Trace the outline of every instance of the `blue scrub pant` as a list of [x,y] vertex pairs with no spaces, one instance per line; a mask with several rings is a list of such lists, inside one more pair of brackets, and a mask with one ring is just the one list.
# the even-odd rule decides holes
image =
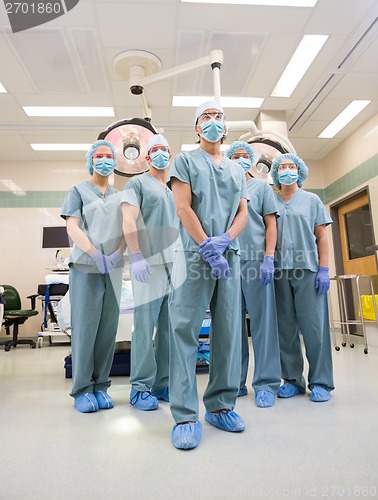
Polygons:
[[[241,338],[240,311],[240,265],[239,256],[233,251],[227,251],[224,255],[230,265],[231,277],[227,280],[214,278],[211,274],[211,268],[197,252],[175,252],[172,277],[173,289],[169,298],[170,322],[170,408],[176,423],[199,420],[199,407],[196,377],[196,363],[200,329],[206,310],[210,306],[211,318],[209,381],[203,397],[206,410],[211,412],[222,409],[233,410],[237,396],[240,379]],[[177,283],[183,284],[176,288]]]
[[97,272],[84,272],[86,268],[93,270],[92,266],[81,265],[79,270],[72,264],[69,271],[69,287],[71,311],[72,378],[72,390],[71,395],[75,398],[84,392],[94,392],[107,389],[111,384],[109,376],[113,361],[119,316],[119,304],[121,292],[123,268],[117,268],[107,275],[103,275]]
[[[169,373],[169,330],[168,307],[168,296],[171,279],[172,264],[151,265],[151,274],[149,278],[149,283],[141,283],[133,279],[132,282],[135,307],[134,312],[134,326],[131,345],[131,365],[130,382],[133,388],[138,391],[144,391],[159,390],[168,387]],[[153,343],[153,337],[156,326],[156,332]]]
[[281,359],[282,377],[284,381],[294,384],[303,392],[307,389],[303,375],[304,363],[299,333],[302,333],[307,359],[309,364],[308,387],[310,391],[314,385],[320,385],[330,391],[334,389],[331,347],[327,295],[318,295],[315,286],[316,273],[308,270],[297,269],[279,270],[275,272],[275,287]]
[[250,326],[254,355],[254,372],[252,384],[254,391],[267,390],[276,394],[281,382],[281,371],[276,306],[275,297],[274,282],[264,288],[259,281],[259,272],[261,261],[241,261],[242,315],[242,369],[240,387],[243,387],[246,383],[249,359],[248,333],[247,333],[245,316],[247,311],[250,318]]

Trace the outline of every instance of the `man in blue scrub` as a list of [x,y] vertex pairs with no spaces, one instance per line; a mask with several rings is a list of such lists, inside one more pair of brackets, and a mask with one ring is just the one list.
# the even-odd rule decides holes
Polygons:
[[255,406],[262,408],[271,407],[275,401],[275,397],[281,381],[281,372],[275,297],[273,280],[274,268],[274,255],[277,237],[276,215],[278,211],[273,190],[268,183],[253,177],[249,171],[254,161],[254,151],[248,143],[241,141],[235,141],[224,154],[229,158],[239,163],[245,173],[247,183],[248,205],[248,224],[239,236],[241,269],[242,307],[242,369],[239,392],[239,397],[247,394],[246,382],[248,369],[249,357],[248,336],[246,326],[246,312],[249,313],[254,356],[254,374],[252,384],[255,394]]
[[70,188],[66,195],[60,217],[65,218],[68,235],[74,243],[69,262],[69,287],[71,310],[72,382],[71,396],[75,399],[74,406],[77,411],[87,413],[113,408],[114,403],[107,390],[111,384],[109,376],[113,360],[119,316],[119,303],[122,281],[124,242],[122,234],[122,218],[119,194],[115,188],[109,184],[109,177],[113,172],[116,165],[116,155],[113,145],[106,141],[100,140],[93,144],[86,156],[88,170],[91,178]]
[[[131,385],[130,404],[140,410],[148,411],[158,409],[158,400],[169,401],[169,340],[168,295],[171,279],[173,256],[173,242],[178,238],[178,222],[173,195],[166,183],[171,156],[169,145],[165,137],[160,134],[154,134],[149,140],[146,147],[146,159],[150,166],[149,171],[141,175],[133,177],[126,185],[122,195],[123,228],[130,258],[133,293],[135,306],[134,315],[134,327],[131,346],[131,366],[130,381]],[[155,326],[156,334],[153,341]]]
[[[179,449],[189,449],[197,447],[202,435],[202,426],[199,420],[199,406],[196,379],[196,361],[200,329],[206,309],[210,305],[212,320],[210,343],[209,381],[203,398],[206,409],[205,420],[212,425],[229,432],[239,432],[244,430],[244,423],[241,417],[233,411],[239,389],[241,341],[240,328],[240,269],[238,236],[247,223],[247,198],[245,178],[242,168],[221,154],[220,146],[226,131],[223,108],[215,101],[207,101],[198,107],[195,114],[195,130],[199,137],[200,147],[189,153],[181,153],[175,157],[170,173],[170,181],[180,222],[180,233],[184,250],[175,253],[173,267],[173,288],[169,300],[171,326],[170,335],[170,392],[171,412],[176,423],[172,431],[172,444]],[[185,272],[187,277],[181,286],[176,286],[181,280]]]
[[308,169],[304,162],[295,154],[287,153],[276,158],[272,165],[271,173],[277,192],[277,202],[280,216],[277,221],[278,231],[276,259],[275,286],[283,384],[279,389],[277,395],[281,398],[289,398],[306,392],[306,386],[303,374],[303,357],[299,333],[302,334],[309,366],[308,379],[308,387],[311,392],[310,399],[315,402],[324,402],[330,400],[330,393],[334,388],[327,294],[330,284],[328,272],[328,244],[326,226],[333,222],[319,197],[314,194],[300,189],[308,175]]

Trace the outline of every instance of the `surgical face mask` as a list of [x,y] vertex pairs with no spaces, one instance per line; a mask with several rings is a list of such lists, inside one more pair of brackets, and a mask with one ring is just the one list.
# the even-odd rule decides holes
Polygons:
[[200,127],[202,131],[202,134],[200,134],[203,138],[209,142],[214,143],[219,141],[223,135],[224,129],[224,122],[218,120],[212,119],[207,121],[200,124]]
[[113,171],[115,167],[115,164],[113,159],[109,159],[105,157],[105,158],[94,159],[93,166],[95,171],[104,177],[110,175]]
[[150,154],[151,163],[155,168],[163,170],[169,166],[169,159],[170,155],[169,152],[158,149],[158,150]]
[[232,161],[236,161],[243,169],[245,173],[248,172],[252,165],[251,160],[242,157]]
[[278,179],[281,185],[282,184],[287,185],[291,185],[298,181],[298,173],[296,170],[292,170],[288,168],[285,169],[278,172]]

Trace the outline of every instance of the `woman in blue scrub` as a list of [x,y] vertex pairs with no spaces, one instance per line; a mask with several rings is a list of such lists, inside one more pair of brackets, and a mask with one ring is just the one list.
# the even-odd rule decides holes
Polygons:
[[278,231],[276,259],[275,286],[283,384],[276,395],[281,398],[289,398],[306,392],[306,386],[303,374],[303,357],[300,339],[300,332],[302,334],[309,366],[308,379],[308,387],[311,392],[310,399],[315,402],[324,402],[330,400],[330,393],[334,388],[327,295],[330,284],[328,272],[328,244],[326,226],[333,223],[323,204],[317,195],[300,189],[308,175],[308,169],[304,162],[295,154],[287,153],[276,158],[272,165],[271,174],[277,191],[277,202],[280,216],[277,221]]
[[[150,167],[148,172],[132,178],[126,185],[122,195],[123,229],[130,257],[133,294],[135,306],[134,315],[134,326],[131,345],[131,364],[130,381],[131,385],[130,404],[140,410],[157,410],[159,400],[169,401],[169,340],[168,295],[171,279],[173,256],[173,242],[178,236],[178,222],[173,195],[166,183],[171,156],[168,142],[161,134],[154,134],[149,140],[146,148],[147,154],[146,159]],[[156,334],[153,341],[155,326]]]
[[274,193],[272,188],[267,182],[254,178],[249,171],[254,161],[254,151],[248,143],[241,141],[235,141],[224,154],[230,159],[239,163],[245,173],[247,183],[248,205],[248,224],[239,236],[241,272],[242,306],[242,364],[239,397],[247,394],[246,382],[248,369],[249,357],[248,335],[246,327],[246,312],[249,313],[254,356],[254,372],[252,384],[255,394],[255,406],[262,408],[271,407],[275,401],[275,397],[281,381],[281,372],[275,297],[273,280],[274,268],[274,255],[277,238],[277,228],[276,221],[277,207]]
[[241,327],[240,322],[240,269],[238,236],[246,224],[248,218],[246,185],[243,171],[236,163],[221,155],[220,146],[226,130],[223,108],[216,101],[207,101],[198,107],[195,114],[195,129],[199,137],[200,147],[194,151],[176,156],[170,171],[170,181],[180,222],[180,233],[184,250],[175,252],[172,277],[173,287],[169,300],[171,326],[170,335],[170,392],[171,412],[176,423],[172,431],[172,444],[179,449],[190,449],[198,446],[202,433],[202,426],[199,420],[199,406],[196,379],[196,362],[200,328],[209,303],[212,317],[210,349],[209,381],[203,398],[206,409],[205,420],[212,425],[229,432],[239,432],[244,430],[244,423],[241,417],[233,411],[238,393],[240,378]]
[[60,217],[65,218],[68,235],[74,243],[69,262],[69,287],[71,310],[71,333],[73,380],[71,395],[75,400],[74,405],[75,409],[84,413],[113,408],[114,402],[107,392],[111,384],[109,376],[113,360],[119,315],[119,303],[122,281],[124,242],[122,234],[122,217],[118,190],[109,185],[109,175],[113,173],[116,163],[116,155],[113,145],[106,141],[100,140],[93,144],[86,156],[87,167],[91,178],[70,188],[66,195]]

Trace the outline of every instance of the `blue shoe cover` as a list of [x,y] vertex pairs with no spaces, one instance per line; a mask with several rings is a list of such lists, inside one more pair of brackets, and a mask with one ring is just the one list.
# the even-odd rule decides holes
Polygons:
[[272,392],[265,390],[260,390],[256,392],[255,397],[255,403],[257,407],[262,408],[267,408],[273,406],[275,401],[275,396]]
[[138,391],[132,388],[130,395],[130,404],[134,406],[138,409],[144,411],[150,411],[158,409],[159,404],[157,398],[151,395],[150,391]]
[[248,391],[246,386],[242,386],[244,387],[240,387],[238,393],[238,397],[242,397],[248,394]]
[[310,399],[314,402],[325,402],[329,400],[331,396],[329,391],[323,387],[322,386],[314,385],[311,391]]
[[238,414],[233,411],[229,411],[225,413],[219,413],[205,412],[205,420],[212,425],[222,430],[230,432],[239,432],[244,431],[245,427],[244,421]]
[[295,385],[290,383],[285,383],[278,389],[277,396],[280,398],[290,398],[297,395],[302,394],[302,393],[299,388]]
[[108,395],[106,391],[98,391],[93,393],[97,401],[99,409],[110,409],[114,407],[114,402],[112,398]]
[[192,449],[197,447],[200,442],[202,435],[202,423],[198,421],[194,422],[182,424],[177,424],[173,427],[172,432],[172,443],[176,448],[181,449],[187,450]]
[[169,390],[167,386],[166,388],[158,390],[153,390],[151,391],[151,395],[155,397],[159,400],[163,400],[164,401],[169,402]]
[[99,410],[99,407],[96,399],[93,393],[83,393],[78,396],[75,400],[74,405],[75,409],[79,411],[79,412],[86,413],[95,412]]

